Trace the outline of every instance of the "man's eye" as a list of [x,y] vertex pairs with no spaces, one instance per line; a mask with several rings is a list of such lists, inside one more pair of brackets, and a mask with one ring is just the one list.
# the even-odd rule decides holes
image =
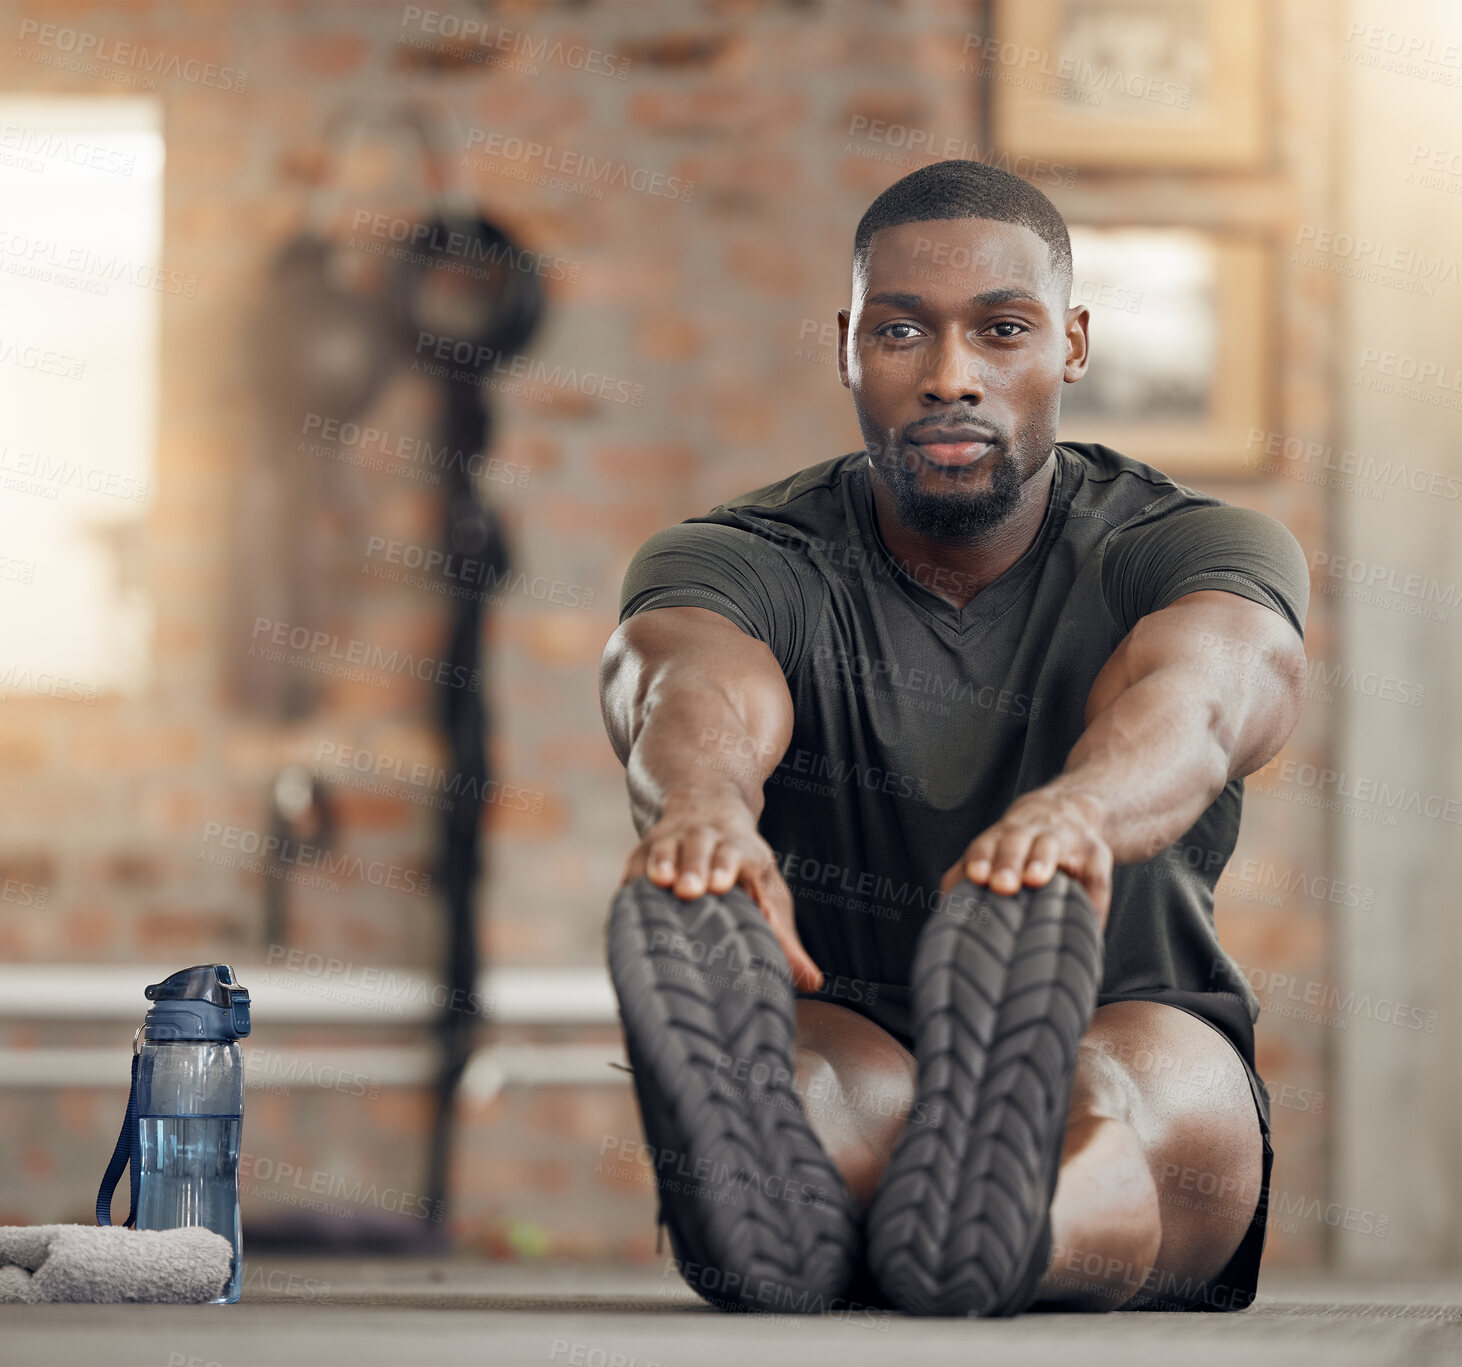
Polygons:
[[1007,328],[1011,328],[1016,330],[1015,332],[998,334],[1003,338],[1008,339],[1013,337],[1018,334],[1027,330],[1022,324],[1011,321],[1003,321],[992,325],[992,329]]
[[[883,337],[893,337],[893,329],[908,329],[910,333],[917,333],[918,330],[915,325],[904,322],[893,322],[878,329],[875,335]],[[896,336],[892,340],[909,340],[909,336]]]

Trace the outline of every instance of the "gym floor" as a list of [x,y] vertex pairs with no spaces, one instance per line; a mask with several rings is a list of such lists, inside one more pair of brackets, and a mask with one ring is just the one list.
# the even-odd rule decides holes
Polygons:
[[1240,1314],[1035,1315],[1008,1321],[937,1320],[723,1315],[701,1304],[676,1278],[650,1271],[437,1262],[373,1262],[353,1260],[275,1261],[247,1268],[245,1299],[235,1307],[57,1305],[0,1308],[0,1342],[6,1367],[370,1367],[405,1364],[564,1364],[571,1367],[742,1367],[745,1362],[887,1366],[894,1354],[905,1361],[1044,1367],[1068,1359],[1087,1367],[1236,1367],[1312,1367],[1402,1367],[1462,1362],[1462,1277],[1383,1282],[1279,1275],[1265,1279],[1255,1306]]

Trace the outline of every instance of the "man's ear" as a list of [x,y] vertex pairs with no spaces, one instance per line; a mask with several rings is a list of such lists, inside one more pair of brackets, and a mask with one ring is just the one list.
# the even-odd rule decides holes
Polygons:
[[1080,379],[1086,372],[1089,356],[1089,311],[1084,305],[1066,309],[1065,320],[1066,358],[1062,382],[1071,383]]
[[837,314],[839,335],[837,364],[840,383],[846,388],[850,388],[847,363],[847,345],[850,321],[850,310],[845,308],[838,310]]

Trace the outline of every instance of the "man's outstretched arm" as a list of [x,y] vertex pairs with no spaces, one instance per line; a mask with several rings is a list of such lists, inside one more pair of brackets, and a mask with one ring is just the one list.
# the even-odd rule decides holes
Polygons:
[[621,884],[641,875],[687,899],[742,885],[758,903],[787,956],[797,986],[816,989],[822,975],[796,935],[793,900],[771,849],[757,831],[765,782],[785,753],[792,734],[793,704],[784,675],[771,650],[716,611],[678,605],[641,612],[624,621],[607,642],[600,669],[601,708],[611,742],[626,770],[632,816],[641,838],[626,863]]
[[1110,906],[1112,865],[1145,861],[1182,835],[1231,780],[1253,772],[1274,756],[1294,729],[1302,709],[1307,657],[1295,629],[1273,610],[1235,594],[1206,589],[1183,596],[1165,608],[1140,618],[1097,676],[1086,703],[1086,727],[1057,779],[1016,799],[1002,818],[975,838],[940,884],[946,892],[963,876],[1008,896],[1024,886],[1043,886],[1060,867],[1084,885],[1103,924]]

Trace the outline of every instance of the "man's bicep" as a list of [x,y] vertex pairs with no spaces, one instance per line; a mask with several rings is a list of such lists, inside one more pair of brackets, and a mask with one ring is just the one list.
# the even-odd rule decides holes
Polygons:
[[700,607],[721,615],[768,647],[786,675],[793,673],[805,653],[811,630],[820,616],[817,589],[805,567],[795,566],[787,552],[748,530],[711,522],[686,522],[661,530],[639,547],[626,572],[620,594],[620,622],[646,611],[679,606]]
[[[780,665],[767,644],[741,628],[734,617],[714,609],[683,605],[643,610],[623,621],[610,638],[600,667],[601,703],[610,735],[622,760],[654,694],[671,701],[691,722],[696,745],[705,743],[704,729],[727,730],[726,745],[750,745],[758,754],[780,756],[790,739],[793,717],[792,698]],[[723,722],[728,706],[736,724],[728,728]],[[744,742],[729,732],[740,729],[749,740]]]
[[1302,711],[1307,662],[1302,643],[1288,617],[1252,597],[1224,590],[1198,589],[1139,619],[1097,676],[1087,700],[1087,724],[1123,691],[1161,672],[1195,702],[1205,706],[1232,756],[1231,778],[1248,774],[1272,758],[1292,732]]
[[673,663],[711,675],[722,675],[730,682],[745,680],[767,685],[780,685],[770,691],[790,695],[784,675],[768,645],[739,624],[736,616],[717,608],[678,605],[641,610],[621,623],[611,638],[606,657],[618,643],[619,653],[633,655],[643,666],[656,669]]
[[1240,505],[1218,504],[1191,508],[1116,532],[1103,551],[1102,585],[1111,613],[1124,631],[1130,631],[1142,617],[1167,607],[1181,597],[1204,590],[1218,590],[1247,599],[1273,611],[1287,621],[1302,642],[1309,601],[1309,568],[1303,551],[1294,535],[1277,519]]

